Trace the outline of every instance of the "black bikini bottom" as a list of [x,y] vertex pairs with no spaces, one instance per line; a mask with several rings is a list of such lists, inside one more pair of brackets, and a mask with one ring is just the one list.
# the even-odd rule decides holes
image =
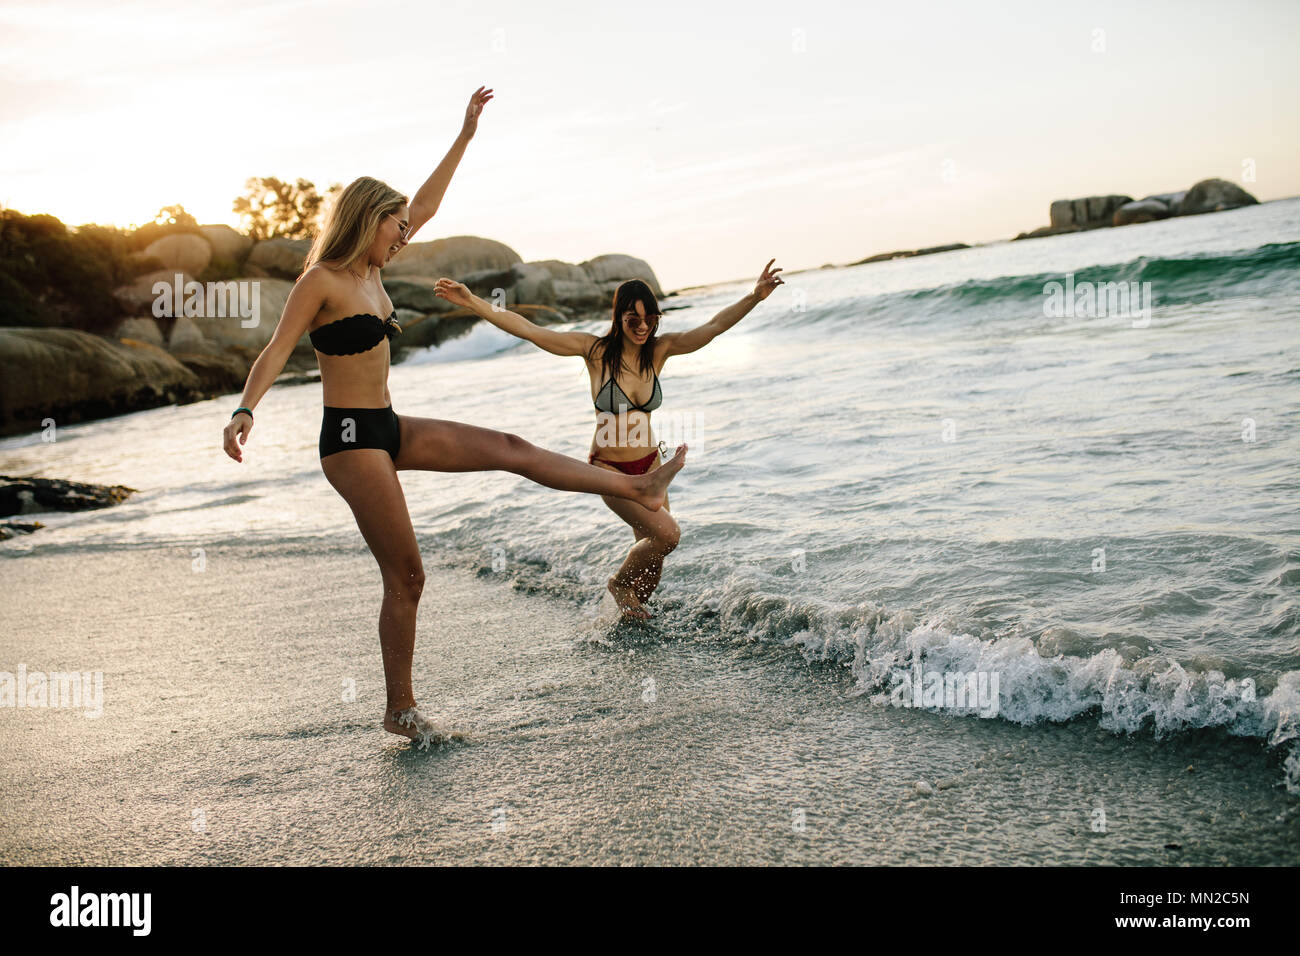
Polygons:
[[352,408],[325,406],[319,440],[319,453],[321,458],[343,451],[366,448],[385,449],[395,463],[400,447],[399,419],[390,404],[382,408]]

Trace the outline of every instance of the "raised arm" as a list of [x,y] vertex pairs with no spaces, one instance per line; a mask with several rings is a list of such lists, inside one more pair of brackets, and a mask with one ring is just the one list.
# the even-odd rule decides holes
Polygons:
[[481,87],[471,96],[466,112],[462,129],[444,158],[428,179],[415,194],[409,206],[409,229],[404,240],[409,243],[419,228],[433,217],[439,207],[454,173],[470,140],[476,132],[478,118],[484,106],[492,97],[492,90]]
[[[315,267],[296,282],[289,295],[279,321],[271,338],[251,367],[239,407],[254,409],[282,371],[291,354],[324,302],[328,277]],[[252,423],[250,416],[241,413],[226,424],[223,442],[224,451],[237,461],[243,461],[239,446],[246,442]]]
[[666,356],[685,354],[696,351],[711,342],[715,337],[735,325],[784,281],[777,275],[782,268],[771,269],[775,259],[771,259],[765,267],[753,291],[737,302],[723,309],[710,320],[697,328],[682,332],[661,334]]
[[435,294],[458,306],[468,309],[504,331],[531,342],[546,351],[563,356],[586,355],[596,340],[596,336],[589,333],[574,331],[564,332],[539,326],[520,314],[505,310],[498,310],[485,300],[473,293],[463,284],[449,278],[439,278],[435,284]]

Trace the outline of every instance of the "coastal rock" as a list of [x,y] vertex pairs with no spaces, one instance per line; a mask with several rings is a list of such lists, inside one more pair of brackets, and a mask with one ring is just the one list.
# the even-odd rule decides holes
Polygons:
[[25,523],[7,522],[0,525],[0,540],[6,540],[13,537],[16,534],[29,534],[45,526],[42,522]]
[[298,239],[276,238],[258,242],[254,244],[248,254],[244,271],[249,274],[253,274],[252,269],[263,271],[270,277],[293,280],[301,274],[305,258],[311,247],[311,239]]
[[156,320],[151,317],[137,317],[122,320],[113,331],[112,336],[117,339],[129,338],[150,343],[159,347],[164,347],[164,338]]
[[591,283],[592,279],[585,269],[579,265],[558,260],[540,260],[524,264],[546,270],[552,280],[586,283]]
[[663,292],[652,269],[645,261],[628,255],[618,254],[605,254],[586,261],[580,264],[590,277],[606,294],[610,294],[624,281],[635,278],[645,281],[656,297],[663,298]]
[[[176,281],[176,270],[158,270],[141,275],[127,285],[119,287],[113,291],[113,297],[124,312],[139,315],[143,314],[152,315],[154,303],[159,297],[153,290],[155,283],[162,282],[172,286]],[[191,274],[181,272],[181,285],[194,280]]]
[[[249,283],[248,293],[256,292],[258,305],[258,325],[245,328],[239,315],[193,317],[191,321],[196,325],[204,340],[221,351],[231,345],[260,352],[270,340],[278,323],[294,283],[288,280],[273,278],[260,278],[253,280],[243,278],[232,280],[239,283]],[[306,341],[306,347],[310,350],[310,343],[304,335],[299,347]]]
[[480,317],[466,309],[455,309],[444,315],[421,316],[409,325],[403,324],[403,334],[397,337],[407,349],[441,346],[446,341],[460,337],[468,333],[474,325],[482,321]]
[[967,243],[954,243],[914,250],[903,250],[877,254],[850,264],[851,265],[858,265],[901,258],[907,258],[927,255],[970,248]]
[[1133,197],[1124,195],[1105,195],[1052,201],[1049,208],[1050,226],[1055,229],[1064,229],[1070,227],[1089,229],[1112,225],[1115,210],[1127,203],[1133,202]]
[[0,375],[0,434],[12,434],[39,429],[46,418],[58,424],[67,424],[166,404],[187,402],[203,397],[198,377],[178,360],[159,347],[131,339],[117,341],[72,329],[0,328],[0,368],[22,370],[22,374]]
[[1025,232],[1023,232],[1014,237],[1014,240],[1037,238],[1082,231],[1079,227],[1075,226],[1055,228],[1051,226],[1044,226]]
[[168,350],[174,354],[179,353],[208,353],[214,351],[213,345],[206,338],[201,330],[192,318],[181,316],[176,318],[167,345]]
[[1143,197],[1142,201],[1155,200],[1163,203],[1168,209],[1171,216],[1181,215],[1181,207],[1183,200],[1186,195],[1186,190]]
[[174,351],[172,355],[198,378],[200,392],[211,397],[226,395],[242,391],[251,367],[251,360],[246,356],[232,352],[217,352],[209,347],[209,351],[195,352]]
[[497,241],[474,236],[456,236],[407,245],[395,255],[383,269],[386,277],[424,276],[430,278],[451,277],[461,281],[461,277],[470,273],[487,270],[506,270],[523,259],[511,248]]
[[[15,477],[0,475],[0,517],[46,511],[74,511],[100,509],[120,503],[138,490],[120,485],[109,486],[65,480],[34,477]],[[35,527],[42,527],[38,522]]]
[[472,292],[490,303],[496,302],[505,307],[510,307],[517,301],[515,290],[516,277],[512,268],[503,269],[479,270],[465,274],[459,280]]
[[523,263],[512,266],[517,301],[537,305],[555,305],[557,300],[550,270],[543,266]]
[[200,231],[209,244],[214,258],[240,263],[246,258],[254,243],[253,239],[224,224],[200,225]]
[[1170,217],[1171,212],[1167,204],[1157,199],[1145,199],[1124,204],[1114,211],[1112,225],[1117,226],[1146,222],[1164,219]]
[[1196,183],[1186,194],[1181,205],[1181,215],[1192,215],[1241,207],[1258,203],[1257,199],[1245,190],[1233,183],[1221,179],[1211,178]]
[[143,252],[143,256],[157,259],[166,270],[172,273],[179,272],[197,275],[206,269],[212,257],[212,247],[203,236],[190,233],[175,233],[161,238],[150,244]]
[[525,264],[538,269],[544,269],[549,274],[553,303],[580,312],[608,309],[612,303],[612,295],[607,295],[582,266],[557,260],[542,260]]
[[409,275],[397,278],[383,277],[383,285],[396,310],[407,309],[424,314],[450,312],[456,308],[450,302],[435,295],[434,289],[437,279],[427,276]]

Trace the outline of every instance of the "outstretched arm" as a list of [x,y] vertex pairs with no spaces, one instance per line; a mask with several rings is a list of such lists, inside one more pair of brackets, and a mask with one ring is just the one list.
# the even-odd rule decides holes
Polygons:
[[[278,323],[269,341],[251,367],[239,406],[254,409],[282,371],[295,347],[322,306],[327,293],[326,276],[318,269],[312,269],[299,278],[291,290]],[[242,462],[241,446],[247,439],[252,426],[251,416],[241,414],[226,424],[223,441],[224,450],[232,459]]]
[[405,239],[408,243],[419,228],[433,217],[440,205],[455,171],[470,140],[476,132],[478,118],[484,106],[492,97],[492,90],[481,87],[471,96],[462,129],[443,160],[416,193],[409,206],[409,230]]
[[775,259],[771,259],[765,267],[753,291],[737,302],[723,309],[709,321],[694,329],[684,332],[662,334],[660,338],[665,341],[666,356],[685,354],[696,351],[713,340],[718,335],[735,325],[784,281],[777,275],[782,268],[771,269]]
[[505,310],[498,310],[485,300],[473,293],[463,284],[449,278],[439,278],[435,284],[435,294],[460,307],[468,309],[504,331],[531,342],[546,351],[563,356],[586,355],[597,338],[589,333],[573,331],[564,332],[539,326],[520,314]]

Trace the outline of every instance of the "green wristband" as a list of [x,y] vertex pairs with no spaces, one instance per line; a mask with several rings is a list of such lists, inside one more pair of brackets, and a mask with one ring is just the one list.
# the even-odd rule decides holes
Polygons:
[[233,412],[231,417],[232,419],[241,412],[245,412],[249,415],[250,419],[253,419],[252,410],[246,407],[241,406]]

